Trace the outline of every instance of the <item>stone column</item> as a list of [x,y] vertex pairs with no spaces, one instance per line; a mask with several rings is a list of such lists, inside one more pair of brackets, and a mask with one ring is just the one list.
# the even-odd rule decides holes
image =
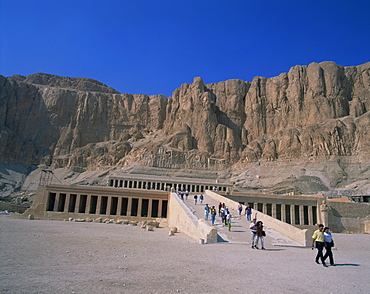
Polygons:
[[80,194],[77,194],[75,208],[75,213],[79,213],[79,208],[80,204],[81,196]]
[[310,226],[314,225],[313,222],[313,213],[312,206],[308,206],[308,216],[309,224]]
[[96,214],[100,214],[101,206],[102,196],[99,195],[97,199],[97,201]]
[[256,211],[258,211],[258,204],[259,203],[255,202],[253,204],[253,209]]
[[118,197],[117,206],[117,215],[120,216],[121,216],[122,204],[122,197]]
[[286,219],[286,206],[285,204],[281,204],[281,217],[283,222],[284,222],[288,221]]
[[262,212],[267,215],[267,203],[263,203],[263,205]]
[[162,217],[162,208],[163,202],[162,204],[163,200],[159,200],[158,209],[158,217]]
[[59,203],[60,199],[60,193],[55,193],[56,195],[55,194],[55,199],[53,209],[54,212],[57,212],[58,210]]
[[87,195],[86,208],[85,213],[90,214],[91,198],[91,194],[89,194]]
[[295,225],[295,205],[291,205],[290,207],[291,211],[291,216],[290,214],[291,220],[291,224],[294,225]]
[[71,194],[69,193],[67,194],[66,195],[65,210],[65,212],[68,212],[69,207],[70,203]]
[[272,203],[272,217],[276,219],[277,217],[277,208],[276,203]]
[[142,211],[142,198],[139,198],[138,201],[138,207],[137,216],[140,217],[141,217]]
[[329,208],[326,202],[326,200],[325,198],[322,202],[322,204],[320,206],[320,218],[321,222],[324,226],[328,226],[328,212]]
[[300,221],[300,225],[304,225],[304,207],[303,205],[299,205],[299,211],[300,215],[299,219]]
[[127,213],[127,216],[131,216],[132,202],[132,197],[128,197]]
[[148,208],[148,212],[147,217],[152,217],[152,201],[154,200],[150,199],[149,198]]
[[112,196],[108,196],[107,205],[107,209],[106,213],[107,215],[111,215],[111,210]]

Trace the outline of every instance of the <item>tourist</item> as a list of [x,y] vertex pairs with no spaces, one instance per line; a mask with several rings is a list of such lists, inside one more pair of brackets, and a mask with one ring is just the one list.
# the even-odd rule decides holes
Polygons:
[[188,200],[189,192],[187,189],[185,192],[186,200]]
[[324,262],[329,256],[330,265],[334,265],[333,253],[332,252],[332,247],[334,247],[334,242],[332,238],[332,235],[330,231],[329,227],[325,227],[323,231],[324,231],[324,246],[326,250],[326,252],[323,258]]
[[199,198],[200,198],[200,202],[202,205],[204,198],[204,196],[201,194]]
[[263,223],[262,221],[258,221],[256,225],[257,229],[256,236],[255,249],[259,249],[258,246],[259,239],[261,242],[261,249],[264,250],[265,250],[264,243],[265,231],[263,229]]
[[250,205],[247,205],[246,209],[245,210],[245,214],[248,222],[251,222],[252,209]]
[[197,195],[194,195],[194,203],[196,206],[198,197]]
[[218,212],[220,217],[221,217],[221,214],[222,204],[220,201],[218,208]]
[[312,237],[312,249],[313,249],[316,242],[316,247],[318,251],[316,257],[315,261],[318,265],[319,263],[319,259],[321,259],[323,266],[327,267],[326,266],[323,255],[324,241],[325,241],[323,232],[324,226],[323,224],[319,224],[318,228],[319,229],[315,231]]
[[239,217],[241,215],[243,208],[242,209],[242,205],[243,204],[239,203],[238,207],[238,211]]
[[255,218],[254,218],[251,223],[250,225],[251,233],[251,244],[253,250],[255,248],[257,244],[256,245],[257,233],[257,222]]
[[212,225],[214,225],[216,214],[217,213],[215,207],[216,206],[212,206],[211,211],[211,221]]
[[228,227],[228,231],[231,231],[231,215],[228,209],[226,209],[227,214],[226,215],[226,222]]
[[226,208],[223,203],[223,206],[221,208],[221,221],[224,225],[225,223],[226,209]]
[[208,219],[210,208],[207,203],[204,208],[205,212],[205,220],[209,220]]
[[227,217],[229,213],[228,208],[225,207],[223,213],[224,211],[224,222],[225,226],[229,225],[227,223]]

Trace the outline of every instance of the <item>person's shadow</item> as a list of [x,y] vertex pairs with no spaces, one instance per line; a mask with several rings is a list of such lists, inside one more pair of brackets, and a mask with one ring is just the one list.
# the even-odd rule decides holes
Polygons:
[[335,267],[342,266],[360,266],[360,264],[345,263],[341,264],[335,264],[331,266],[337,266]]
[[263,251],[283,251],[286,249],[263,249],[265,250],[260,250]]

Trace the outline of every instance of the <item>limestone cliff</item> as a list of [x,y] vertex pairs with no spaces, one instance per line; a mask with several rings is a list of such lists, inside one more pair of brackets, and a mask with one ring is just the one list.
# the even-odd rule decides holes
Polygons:
[[359,66],[343,67],[332,62],[323,62],[302,66],[294,66],[290,71],[271,78],[256,77],[250,82],[235,79],[211,84],[204,84],[202,79],[197,76],[192,84],[184,84],[173,92],[172,97],[123,94],[97,81],[81,78],[68,78],[45,74],[36,74],[26,77],[17,75],[7,78],[0,75],[0,163],[32,165],[46,164],[55,167],[74,167],[84,170],[92,170],[109,166],[126,166],[136,163],[152,167],[208,170],[245,169],[254,163],[291,161],[308,162],[351,158],[352,161],[367,163],[370,153],[370,62]]

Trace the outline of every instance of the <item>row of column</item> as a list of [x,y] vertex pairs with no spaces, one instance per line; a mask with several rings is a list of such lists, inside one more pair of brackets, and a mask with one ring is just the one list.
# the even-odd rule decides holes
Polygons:
[[168,201],[161,199],[151,199],[137,197],[107,196],[58,193],[49,192],[47,203],[47,211],[71,213],[77,213],[98,215],[127,216],[150,217],[158,217],[167,218],[167,207]]
[[114,179],[110,179],[109,186],[114,187],[132,188],[137,189],[152,189],[156,190],[169,191],[173,187],[177,191],[188,191],[192,193],[201,192],[205,192],[203,191],[207,190],[227,191],[227,187],[215,185],[216,186],[210,185],[189,184],[171,183],[162,182],[148,181],[136,180]]
[[260,211],[275,218],[287,223],[294,225],[309,225],[311,226],[317,223],[317,206],[305,205],[275,204],[277,203],[253,203],[252,207],[255,210]]

